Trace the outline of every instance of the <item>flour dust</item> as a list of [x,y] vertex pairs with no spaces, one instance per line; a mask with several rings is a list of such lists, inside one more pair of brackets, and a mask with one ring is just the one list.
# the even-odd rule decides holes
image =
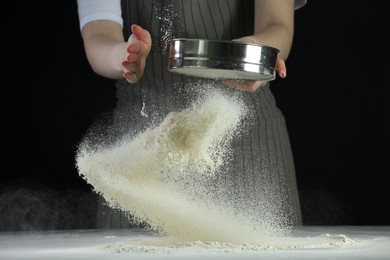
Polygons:
[[[79,173],[87,182],[93,186],[95,191],[103,196],[109,204],[131,214],[140,222],[147,222],[151,228],[168,237],[176,245],[219,245],[223,248],[246,244],[249,247],[269,246],[271,241],[284,245],[288,242],[282,238],[288,231],[278,221],[278,216],[259,211],[256,217],[252,217],[251,205],[241,201],[239,207],[233,202],[231,186],[225,186],[216,180],[222,179],[232,157],[232,147],[234,139],[242,133],[242,122],[248,114],[248,110],[238,95],[232,95],[217,89],[204,92],[200,92],[189,107],[180,111],[170,113],[158,123],[135,135],[124,137],[113,145],[102,143],[101,147],[91,143],[87,137],[80,145],[75,159]],[[138,247],[129,247],[130,251]]]

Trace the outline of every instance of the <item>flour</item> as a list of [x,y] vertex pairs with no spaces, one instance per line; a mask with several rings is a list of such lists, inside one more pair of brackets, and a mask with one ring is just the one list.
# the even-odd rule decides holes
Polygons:
[[248,111],[238,96],[232,96],[210,88],[207,92],[199,95],[187,109],[169,114],[157,125],[149,128],[135,136],[125,137],[116,144],[92,149],[87,138],[80,146],[76,158],[79,174],[101,194],[111,205],[131,214],[140,222],[146,221],[151,227],[164,237],[149,241],[140,241],[140,245],[133,242],[109,245],[104,249],[116,252],[156,252],[194,248],[210,249],[227,252],[272,249],[285,249],[330,247],[348,243],[347,238],[340,236],[330,236],[303,240],[286,236],[287,231],[277,223],[278,216],[264,213],[254,218],[248,214],[246,208],[252,207],[244,203],[237,209],[231,202],[230,192],[221,187],[216,187],[215,179],[223,175],[226,165],[232,154],[232,140],[242,133],[240,127]]
[[262,244],[246,243],[228,243],[213,241],[202,241],[176,242],[169,238],[160,239],[156,238],[145,241],[136,241],[118,242],[104,246],[102,250],[115,253],[160,253],[168,254],[184,252],[189,253],[199,251],[203,252],[226,253],[237,253],[263,251],[288,250],[328,249],[332,249],[337,248],[353,246],[356,244],[355,241],[342,234],[324,234],[316,237],[284,237],[274,238]]
[[[164,3],[156,2],[156,4],[153,9],[154,9],[154,13],[156,18],[160,21],[160,49],[163,54],[165,54],[167,49],[168,42],[172,39],[174,38],[173,24],[175,19],[178,19],[178,14],[176,10],[173,5],[174,4],[168,4]],[[181,23],[176,23],[179,24]]]
[[[195,240],[237,242],[242,241],[258,241],[263,239],[255,230],[252,223],[248,223],[243,216],[234,215],[231,209],[213,200],[210,191],[213,179],[230,154],[230,144],[233,137],[239,134],[239,125],[246,112],[245,108],[237,97],[224,96],[220,93],[209,91],[206,96],[194,101],[193,105],[184,111],[170,113],[160,125],[149,129],[132,138],[125,138],[115,146],[90,151],[87,144],[81,145],[77,157],[77,165],[80,174],[113,206],[117,206],[124,210],[129,212],[141,221],[146,221],[155,229],[165,234],[177,236],[182,241],[190,241]],[[264,235],[271,232],[268,230],[262,230]]]
[[149,114],[145,113],[145,102],[142,102],[142,107],[140,113],[143,117],[148,117],[148,115]]

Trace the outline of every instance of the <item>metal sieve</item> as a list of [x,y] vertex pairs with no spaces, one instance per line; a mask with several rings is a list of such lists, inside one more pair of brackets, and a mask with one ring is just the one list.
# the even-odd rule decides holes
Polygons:
[[168,45],[169,57],[168,70],[174,73],[205,78],[226,79],[253,80],[271,81],[275,79],[276,72],[275,69],[276,61],[279,50],[270,46],[234,41],[226,41],[197,39],[177,38],[169,41]]

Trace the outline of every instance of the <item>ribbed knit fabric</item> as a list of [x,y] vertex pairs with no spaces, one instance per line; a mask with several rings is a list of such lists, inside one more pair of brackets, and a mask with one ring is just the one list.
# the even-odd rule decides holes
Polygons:
[[[229,40],[252,34],[253,30],[253,1],[243,0],[125,0],[122,4],[124,23],[124,33],[128,38],[131,24],[138,24],[150,32],[153,40],[151,53],[148,58],[146,68],[143,76],[138,84],[130,84],[123,80],[117,81],[117,103],[116,118],[118,130],[126,132],[129,128],[140,129],[144,128],[141,111],[151,115],[157,111],[161,117],[172,111],[177,111],[185,107],[191,102],[192,96],[185,93],[186,85],[190,90],[193,85],[210,82],[199,78],[182,76],[168,71],[167,44],[170,39],[177,38],[195,38]],[[281,217],[283,221],[290,225],[300,225],[302,221],[292,153],[284,118],[277,106],[269,84],[253,93],[247,92],[242,93],[246,104],[252,112],[251,123],[242,125],[245,130],[243,134],[234,140],[234,156],[231,168],[219,181],[221,185],[230,185],[235,194],[235,203],[239,204],[245,201],[245,205],[253,205],[254,212],[259,201],[269,201],[273,212]],[[125,218],[112,212],[107,207],[100,210],[106,213],[100,220],[99,225],[103,228],[121,228],[130,226]],[[225,88],[227,92],[238,91],[221,86],[216,80],[211,87]],[[264,206],[259,209],[259,214],[264,214]]]

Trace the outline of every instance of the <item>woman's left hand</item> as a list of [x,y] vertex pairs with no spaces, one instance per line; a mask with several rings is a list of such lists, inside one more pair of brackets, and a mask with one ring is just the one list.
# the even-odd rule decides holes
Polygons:
[[[250,92],[253,92],[257,90],[257,89],[266,85],[268,81],[256,81],[244,80],[228,79],[224,79],[226,80],[222,80],[222,84],[228,87]],[[280,59],[277,59],[276,64],[276,71],[279,76],[279,77],[284,78],[286,77],[286,66],[284,60]]]
[[[268,81],[257,81],[243,80],[229,79],[225,79],[221,81],[223,85],[228,86],[226,87],[234,88],[245,91],[252,92],[256,91],[257,89],[266,85]],[[276,66],[275,69],[280,78],[285,78],[286,76],[286,71],[287,73],[285,62],[283,59],[277,58],[276,62]],[[250,43],[254,43],[254,40],[249,35],[248,37],[245,37],[238,39],[232,41],[238,41]]]

